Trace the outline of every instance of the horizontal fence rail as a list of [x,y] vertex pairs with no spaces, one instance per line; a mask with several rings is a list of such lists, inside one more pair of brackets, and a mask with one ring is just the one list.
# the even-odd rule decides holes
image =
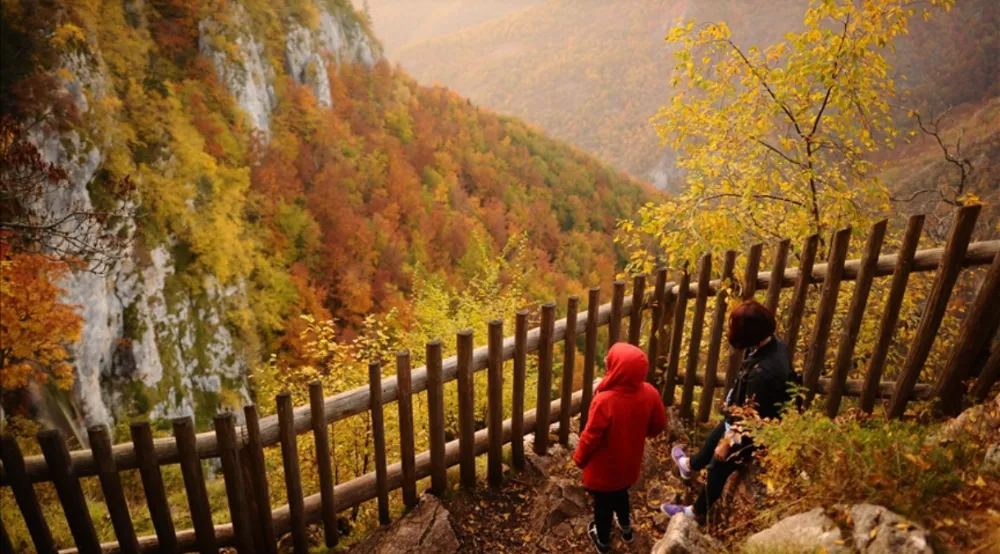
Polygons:
[[[442,361],[440,340],[427,344],[427,364],[411,371],[406,351],[396,357],[396,376],[381,379],[386,368],[376,361],[369,366],[369,385],[324,398],[318,382],[310,386],[309,405],[293,407],[288,393],[279,394],[277,414],[259,419],[254,405],[245,407],[245,424],[237,427],[231,414],[217,415],[213,432],[194,433],[191,418],[174,420],[174,438],[152,439],[148,423],[132,424],[132,442],[112,446],[104,428],[91,428],[92,448],[70,452],[58,431],[39,434],[44,455],[24,457],[12,437],[2,438],[0,485],[10,487],[38,550],[51,553],[56,547],[31,483],[54,483],[79,552],[217,551],[221,547],[234,547],[240,552],[277,552],[277,538],[290,532],[295,553],[307,551],[306,524],[321,524],[327,547],[337,545],[336,513],[376,499],[380,524],[389,523],[388,491],[402,489],[405,506],[416,504],[416,481],[430,477],[430,492],[444,493],[446,469],[459,466],[463,488],[476,487],[474,457],[488,453],[488,483],[496,487],[503,481],[499,453],[509,443],[515,469],[524,467],[523,435],[534,430],[536,454],[547,452],[550,426],[557,423],[559,443],[567,444],[570,417],[579,414],[582,427],[598,381],[594,376],[599,328],[607,326],[609,342],[626,341],[638,346],[645,337],[650,363],[647,379],[659,386],[665,405],[675,404],[677,386],[682,388],[676,414],[687,420],[707,421],[714,399],[730,385],[740,362],[739,352],[723,355],[721,344],[727,304],[724,298],[706,301],[725,287],[722,279],[711,279],[712,255],[702,256],[697,277],[682,272],[677,282],[667,280],[666,268],[656,270],[654,286],[647,286],[646,275],[634,276],[630,295],[623,280],[613,283],[610,303],[599,305],[601,289],[591,288],[586,309],[580,309],[577,296],[568,299],[568,318],[555,320],[555,304],[542,305],[540,327],[527,330],[527,312],[518,312],[514,335],[504,338],[501,321],[490,323],[487,346],[473,348],[471,332],[458,334],[458,354]],[[886,224],[881,221],[871,228],[862,259],[845,260],[850,230],[838,231],[830,261],[814,264],[818,239],[810,236],[798,257],[791,256],[788,240],[775,244],[771,271],[760,271],[763,244],[749,249],[746,266],[737,272],[732,250],[714,261],[725,279],[742,274],[738,295],[746,300],[763,289],[768,306],[777,307],[782,289],[795,287],[783,335],[794,354],[808,292],[822,289],[818,323],[813,328],[805,361],[807,400],[823,394],[829,416],[838,414],[842,397],[860,398],[860,408],[871,413],[876,398],[889,400],[890,415],[898,417],[909,401],[938,399],[949,414],[958,409],[969,379],[973,398],[981,400],[1000,376],[1000,355],[987,352],[1000,324],[1000,241],[969,242],[979,207],[959,208],[951,236],[943,248],[916,250],[922,217],[911,218],[901,253],[879,255]],[[916,382],[961,269],[973,266],[990,266],[972,301],[961,334],[937,383]],[[909,273],[936,271],[931,308],[924,313],[901,377],[893,382],[880,382],[886,351],[893,338],[897,312]],[[330,470],[329,425],[366,412],[371,414],[375,470],[338,485]],[[892,275],[892,287],[873,357],[863,380],[847,378],[871,280]],[[156,535],[136,537],[117,474],[138,468]],[[98,476],[119,541],[99,545],[80,485],[80,478]],[[180,464],[194,529],[174,530],[159,466]],[[200,459],[220,459],[232,523],[212,524]],[[320,491],[307,497],[303,491],[300,472],[296,436],[310,433],[315,437]],[[834,335],[838,351],[830,374],[826,346],[842,281],[856,281],[844,330]],[[442,385],[457,380],[460,397],[458,439],[445,443]],[[414,454],[413,395],[427,391],[430,450]],[[398,402],[401,461],[387,465],[383,406]],[[525,412],[525,356],[538,355],[538,404]],[[281,448],[285,483],[268,482],[262,450],[275,445]],[[513,416],[501,422],[505,363],[513,360]],[[472,411],[477,394],[488,399],[487,428],[474,431]],[[572,390],[578,336],[584,335],[583,390]],[[562,382],[553,383],[553,345],[564,343]],[[272,509],[268,496],[272,486],[285,486],[289,503]],[[989,359],[978,375],[969,374],[968,362],[985,353]],[[474,391],[473,374],[488,369],[487,391]],[[694,409],[696,387],[702,388],[697,413]],[[696,332],[685,338],[685,318]],[[643,330],[643,317],[648,313],[649,332]]]

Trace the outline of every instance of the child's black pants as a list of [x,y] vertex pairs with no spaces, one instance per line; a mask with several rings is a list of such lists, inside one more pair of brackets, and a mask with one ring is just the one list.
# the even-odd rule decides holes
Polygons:
[[628,529],[630,525],[630,512],[629,489],[625,488],[617,491],[599,491],[587,490],[594,498],[595,521],[600,542],[605,545],[610,543],[610,536],[613,520],[613,515],[617,514],[619,525],[624,529]]

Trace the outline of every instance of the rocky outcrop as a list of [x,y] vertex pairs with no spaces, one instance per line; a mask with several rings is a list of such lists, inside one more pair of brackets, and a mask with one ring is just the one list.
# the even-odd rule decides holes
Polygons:
[[436,497],[424,494],[415,508],[388,527],[377,531],[362,543],[351,550],[354,554],[420,554],[432,552],[443,554],[452,554],[459,551],[460,543],[449,521],[449,513]]
[[850,512],[853,523],[853,537],[855,547],[863,554],[932,554],[933,550],[928,543],[926,531],[913,523],[881,506],[866,504],[852,506]]
[[320,15],[318,29],[311,30],[296,24],[292,24],[286,38],[286,68],[288,73],[296,82],[309,86],[321,106],[332,107],[333,103],[330,86],[329,78],[326,72],[327,62],[332,61],[339,63],[358,63],[371,66],[380,58],[380,46],[367,35],[359,22],[339,14],[335,15],[325,11]]
[[824,551],[830,554],[846,554],[851,551],[845,545],[845,540],[839,527],[824,512],[822,508],[817,508],[810,511],[791,516],[783,519],[773,526],[750,537],[745,544],[745,550],[749,553],[780,552],[788,554],[811,554],[818,551]]
[[980,469],[980,471],[987,474],[991,474],[996,476],[1000,476],[1000,444],[993,444],[987,451]]
[[695,520],[682,514],[676,514],[670,520],[663,538],[653,545],[652,554],[709,554],[723,551],[722,545],[710,536],[703,534]]

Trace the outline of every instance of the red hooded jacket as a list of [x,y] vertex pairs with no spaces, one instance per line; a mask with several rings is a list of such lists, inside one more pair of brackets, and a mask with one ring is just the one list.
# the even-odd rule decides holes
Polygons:
[[635,346],[625,343],[616,343],[610,350],[607,357],[607,374],[599,384],[587,418],[587,422],[574,455],[574,460],[583,470],[583,483],[587,489],[597,491],[616,491],[632,486],[639,478],[646,437],[654,437],[665,429],[666,414],[659,394],[653,386],[645,382],[648,363],[645,353]]

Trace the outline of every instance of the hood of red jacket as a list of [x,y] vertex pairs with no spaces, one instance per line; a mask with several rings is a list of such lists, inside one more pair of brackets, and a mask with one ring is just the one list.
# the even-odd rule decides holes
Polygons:
[[633,391],[639,389],[645,380],[648,368],[648,359],[645,353],[637,347],[627,343],[616,343],[611,348],[607,356],[607,371],[605,376],[599,384],[597,390],[599,392],[611,390]]

